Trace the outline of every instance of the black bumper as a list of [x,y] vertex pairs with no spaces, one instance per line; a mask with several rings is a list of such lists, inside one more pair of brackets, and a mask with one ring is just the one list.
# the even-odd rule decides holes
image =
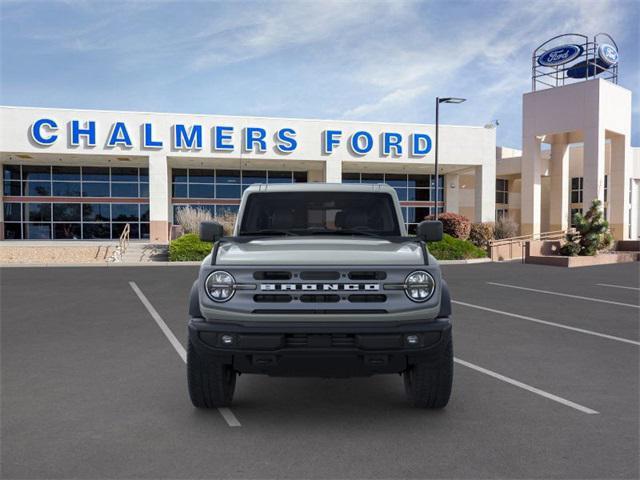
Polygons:
[[[189,339],[200,357],[233,365],[234,369],[241,373],[257,373],[275,376],[299,376],[342,377],[365,376],[381,373],[400,373],[410,365],[420,362],[438,362],[451,338],[451,324],[448,317],[422,323],[399,325],[325,324],[314,324],[310,326],[269,323],[249,326],[209,321],[199,318],[191,318],[189,322]],[[409,344],[406,336],[417,336],[417,344]],[[232,344],[225,344],[222,340],[223,336],[232,338]]]

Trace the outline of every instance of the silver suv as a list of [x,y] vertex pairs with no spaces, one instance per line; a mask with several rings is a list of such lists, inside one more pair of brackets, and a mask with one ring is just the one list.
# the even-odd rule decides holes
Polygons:
[[415,406],[426,408],[443,408],[448,402],[452,388],[453,364],[449,293],[437,262],[428,252],[427,242],[442,239],[442,223],[426,220],[417,226],[417,236],[407,236],[396,192],[387,185],[297,184],[292,185],[255,185],[244,191],[233,236],[224,238],[222,226],[216,223],[202,223],[200,234],[202,240],[213,242],[212,252],[202,262],[198,278],[192,286],[189,310],[188,381],[190,398],[196,407],[205,408],[227,406],[231,403],[238,373],[252,373],[279,376],[348,377],[387,373],[403,373],[407,395]]

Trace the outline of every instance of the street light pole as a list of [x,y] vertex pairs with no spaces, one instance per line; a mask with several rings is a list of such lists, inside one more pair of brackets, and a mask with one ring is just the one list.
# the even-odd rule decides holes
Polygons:
[[434,219],[437,220],[438,218],[438,158],[439,136],[439,110],[440,98],[436,96],[436,103],[435,126],[435,184],[435,202]]
[[438,218],[438,206],[439,194],[438,159],[439,137],[439,107],[440,103],[463,103],[467,99],[455,97],[446,97],[444,98],[436,97],[435,129],[435,169],[435,212],[434,217],[436,221]]

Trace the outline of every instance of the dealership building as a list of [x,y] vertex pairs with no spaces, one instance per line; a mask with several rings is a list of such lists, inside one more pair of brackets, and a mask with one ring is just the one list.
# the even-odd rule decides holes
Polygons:
[[[116,240],[128,223],[132,238],[155,243],[168,243],[178,209],[190,205],[210,211],[215,217],[237,210],[243,190],[252,184],[313,182],[386,183],[396,189],[410,233],[420,221],[438,212],[457,212],[479,223],[507,215],[520,225],[522,235],[568,229],[573,213],[587,209],[593,199],[601,199],[615,239],[637,239],[640,235],[640,150],[631,146],[631,92],[617,84],[617,65],[613,76],[586,73],[581,81],[558,83],[559,74],[567,71],[558,61],[579,59],[567,44],[535,52],[532,90],[523,96],[523,150],[496,146],[495,125],[477,126],[440,125],[438,133],[439,178],[435,178],[435,125],[250,117],[16,107],[0,107],[0,163],[2,170],[0,221],[1,240]],[[579,53],[588,57],[589,40]],[[555,79],[556,85],[546,85],[547,78]]]

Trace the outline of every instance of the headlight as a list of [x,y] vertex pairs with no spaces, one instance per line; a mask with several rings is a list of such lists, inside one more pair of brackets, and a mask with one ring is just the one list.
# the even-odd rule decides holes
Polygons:
[[415,271],[408,275],[405,280],[405,293],[412,301],[419,302],[423,302],[428,300],[432,296],[435,291],[435,280],[430,274],[425,271]]
[[232,298],[235,292],[235,286],[236,288],[235,280],[232,275],[224,271],[213,271],[207,278],[205,282],[205,291],[212,300],[218,302],[225,302]]

